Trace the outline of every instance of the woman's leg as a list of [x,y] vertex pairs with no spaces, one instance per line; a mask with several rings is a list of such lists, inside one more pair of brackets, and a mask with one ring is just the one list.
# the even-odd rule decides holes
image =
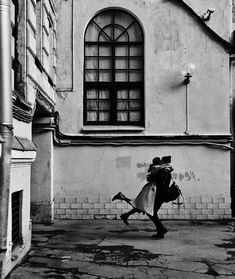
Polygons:
[[131,210],[127,212],[122,214],[120,217],[126,225],[130,225],[129,224],[127,220],[129,217],[129,216],[135,213],[139,212],[139,210],[135,208],[131,209]]

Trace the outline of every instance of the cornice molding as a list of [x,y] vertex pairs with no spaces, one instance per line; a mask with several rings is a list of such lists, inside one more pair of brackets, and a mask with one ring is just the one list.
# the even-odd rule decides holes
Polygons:
[[232,146],[233,142],[232,135],[230,134],[222,134],[200,135],[142,135],[124,135],[120,136],[96,135],[71,135],[62,133],[59,126],[59,115],[57,111],[53,117],[48,118],[47,121],[43,121],[34,123],[34,130],[39,132],[44,131],[53,131],[54,141],[55,145],[62,146],[80,146],[84,145],[101,146],[143,146],[150,145],[154,146],[159,145],[202,145],[210,147],[219,148],[225,150],[233,150]]

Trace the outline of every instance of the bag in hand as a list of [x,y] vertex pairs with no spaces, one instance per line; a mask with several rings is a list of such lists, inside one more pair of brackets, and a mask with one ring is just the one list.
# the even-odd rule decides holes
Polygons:
[[177,183],[173,182],[168,189],[168,190],[165,196],[165,200],[164,198],[165,202],[168,202],[176,200],[181,194],[182,194],[180,188],[179,190],[179,186],[175,184]]

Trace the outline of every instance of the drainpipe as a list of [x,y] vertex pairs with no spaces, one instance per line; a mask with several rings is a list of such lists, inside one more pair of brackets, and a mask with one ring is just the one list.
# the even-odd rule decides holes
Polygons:
[[12,96],[11,73],[12,68],[11,55],[11,21],[10,14],[11,0],[0,0],[0,134],[3,138],[4,142],[2,145],[2,153],[0,159],[0,275],[1,277],[4,255],[7,249],[7,240],[8,218],[9,197],[10,175],[11,159],[12,139]]

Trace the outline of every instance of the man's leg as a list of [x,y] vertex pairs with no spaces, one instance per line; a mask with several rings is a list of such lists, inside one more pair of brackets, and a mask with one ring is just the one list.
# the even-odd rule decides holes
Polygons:
[[158,233],[152,236],[155,238],[164,238],[164,234],[168,231],[167,230],[163,225],[157,214],[158,211],[163,203],[163,201],[162,200],[157,198],[155,201],[154,208],[154,215],[152,216],[148,214],[147,215],[151,220],[154,224],[156,228],[157,232]]

